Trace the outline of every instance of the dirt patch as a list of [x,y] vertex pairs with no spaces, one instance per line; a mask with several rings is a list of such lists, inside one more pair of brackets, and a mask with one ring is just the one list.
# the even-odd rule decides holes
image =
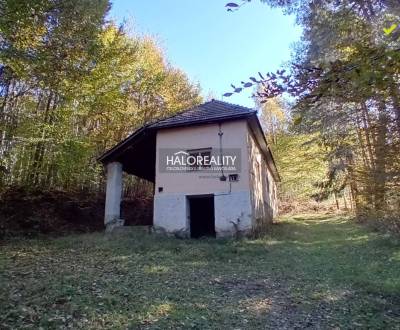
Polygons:
[[[335,310],[334,302],[321,300],[318,304],[311,304],[304,296],[304,299],[294,294],[288,285],[281,281],[269,279],[242,279],[216,278],[211,282],[224,291],[223,296],[227,299],[235,299],[240,306],[240,310],[260,319],[267,329],[312,329],[335,328],[335,324],[331,320]],[[346,295],[350,296],[353,294],[347,291]]]

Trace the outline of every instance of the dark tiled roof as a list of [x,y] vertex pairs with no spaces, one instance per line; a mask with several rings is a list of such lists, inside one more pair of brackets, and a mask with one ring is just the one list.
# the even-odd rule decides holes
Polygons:
[[104,162],[127,146],[132,142],[148,132],[152,132],[157,131],[157,129],[203,123],[214,122],[221,120],[227,120],[237,118],[244,118],[256,113],[256,110],[237,105],[231,104],[226,102],[215,100],[204,103],[166,118],[150,123],[148,123],[131,134],[125,139],[106,152],[97,159]]
[[239,117],[244,117],[256,113],[256,110],[237,105],[232,104],[225,102],[216,100],[212,100],[179,113],[167,118],[158,121],[148,126],[150,128],[161,128],[165,127],[178,126],[195,123],[209,121],[214,121]]
[[[155,136],[155,132],[159,129],[170,127],[185,126],[195,124],[201,124],[242,118],[247,120],[252,128],[260,145],[270,164],[275,178],[279,182],[279,175],[271,152],[269,148],[259,121],[256,115],[257,111],[253,109],[216,100],[212,100],[179,113],[167,118],[145,125],[133,133],[128,137],[99,157],[98,160],[104,163],[117,159],[136,142],[142,139],[146,142],[149,137]],[[155,139],[154,141],[154,154],[155,152]]]

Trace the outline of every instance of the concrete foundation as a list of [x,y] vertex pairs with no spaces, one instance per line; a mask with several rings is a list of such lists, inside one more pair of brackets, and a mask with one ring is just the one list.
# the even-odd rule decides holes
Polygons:
[[107,180],[106,193],[105,212],[105,216],[104,221],[107,229],[109,226],[112,230],[113,227],[123,226],[124,222],[120,217],[120,208],[122,193],[122,164],[118,162],[112,162],[107,165]]
[[[252,228],[252,211],[249,191],[242,191],[226,194],[220,194],[216,193],[214,196],[215,218],[215,228],[217,237],[232,237],[249,233]],[[157,194],[154,199],[154,225],[155,231],[161,233],[178,235],[181,237],[190,237],[190,224],[188,203],[186,194],[171,194],[165,195]]]
[[215,206],[215,228],[217,237],[221,237],[241,235],[249,233],[252,227],[252,212],[250,196],[250,191],[241,191],[239,192],[233,192],[229,194],[220,194],[222,195],[215,194],[214,200]]
[[154,200],[154,221],[153,221],[155,232],[164,232],[172,234],[181,232],[184,233],[189,230],[187,208],[187,200],[185,195],[181,194],[171,194],[167,195],[155,195]]

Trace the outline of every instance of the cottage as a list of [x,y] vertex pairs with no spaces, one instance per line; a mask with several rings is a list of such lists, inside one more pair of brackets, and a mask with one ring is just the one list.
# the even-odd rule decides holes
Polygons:
[[154,214],[153,223],[155,230],[182,235],[188,237],[215,236],[219,237],[251,232],[255,228],[267,225],[277,213],[277,193],[276,184],[280,179],[276,166],[259,121],[256,110],[216,100],[213,100],[164,119],[145,125],[104,154],[99,159],[107,168],[107,184],[105,214],[105,226],[110,227],[123,225],[123,221],[120,217],[120,207],[122,187],[122,171],[145,179],[154,183]]

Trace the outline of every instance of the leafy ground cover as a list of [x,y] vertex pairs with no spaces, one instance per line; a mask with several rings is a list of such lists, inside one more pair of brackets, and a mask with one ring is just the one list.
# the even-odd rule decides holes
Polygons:
[[254,240],[181,240],[138,233],[107,237],[100,233],[84,234],[51,239],[35,239],[3,242],[0,248],[0,328],[74,328],[97,329],[105,328],[156,329],[192,329],[323,328],[349,329],[358,328],[400,328],[400,243],[398,239],[358,226],[346,217],[327,215],[300,215],[281,219],[266,238]]

